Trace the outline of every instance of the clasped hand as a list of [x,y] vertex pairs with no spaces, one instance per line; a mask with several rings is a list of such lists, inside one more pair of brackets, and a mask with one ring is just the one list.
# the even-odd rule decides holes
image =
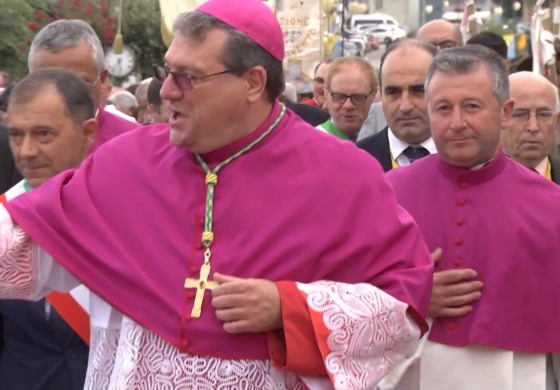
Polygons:
[[263,332],[281,328],[282,324],[280,296],[276,283],[262,279],[244,279],[215,273],[213,279],[221,284],[212,290],[212,302],[217,318],[224,322],[223,329],[229,333]]

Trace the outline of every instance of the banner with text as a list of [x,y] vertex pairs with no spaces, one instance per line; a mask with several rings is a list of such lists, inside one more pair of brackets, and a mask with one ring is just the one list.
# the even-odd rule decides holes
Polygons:
[[293,83],[299,92],[311,92],[314,68],[321,58],[321,4],[320,0],[277,0],[276,5],[276,14],[279,22],[284,33],[284,37],[286,58],[284,64],[286,75],[286,81]]

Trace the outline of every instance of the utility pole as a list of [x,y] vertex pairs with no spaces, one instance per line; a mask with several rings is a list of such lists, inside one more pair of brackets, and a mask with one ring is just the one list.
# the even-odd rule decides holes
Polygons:
[[345,28],[346,10],[347,0],[342,0],[341,21],[341,57],[344,57],[344,53],[345,33]]

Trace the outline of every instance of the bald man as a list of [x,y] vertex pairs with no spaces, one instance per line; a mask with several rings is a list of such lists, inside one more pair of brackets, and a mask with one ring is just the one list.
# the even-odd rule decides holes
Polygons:
[[510,89],[510,95],[515,101],[514,109],[511,118],[502,130],[501,139],[504,152],[520,163],[537,172],[548,179],[560,184],[560,159],[550,156],[556,144],[557,130],[559,118],[559,100],[556,86],[543,76],[535,73],[525,71],[509,75]]
[[441,19],[436,19],[421,26],[417,33],[417,39],[434,44],[439,50],[453,47],[462,46],[462,38],[459,30],[455,25],[448,21]]

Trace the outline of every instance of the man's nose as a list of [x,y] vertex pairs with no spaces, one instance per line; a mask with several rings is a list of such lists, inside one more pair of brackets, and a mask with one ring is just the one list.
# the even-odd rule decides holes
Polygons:
[[37,143],[33,138],[33,137],[28,136],[24,136],[22,142],[20,146],[20,155],[27,158],[36,156],[38,154],[38,150]]

